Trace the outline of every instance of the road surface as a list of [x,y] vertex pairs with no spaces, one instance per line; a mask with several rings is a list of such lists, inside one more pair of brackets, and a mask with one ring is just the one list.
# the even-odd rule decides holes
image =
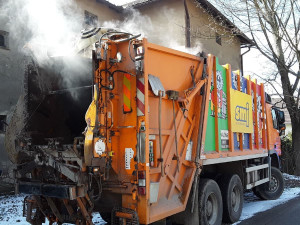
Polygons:
[[300,225],[300,196],[297,197],[292,199],[285,203],[263,212],[259,213],[254,216],[239,223],[237,224],[240,225]]

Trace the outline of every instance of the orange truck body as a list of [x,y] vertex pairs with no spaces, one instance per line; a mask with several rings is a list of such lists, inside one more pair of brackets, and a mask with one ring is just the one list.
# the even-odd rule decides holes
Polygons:
[[[225,173],[238,174],[242,181],[244,188],[249,189],[270,181],[270,164],[279,164],[278,157],[281,153],[279,131],[274,128],[273,108],[264,90],[264,85],[248,77],[242,77],[238,71],[233,71],[230,65],[219,65],[218,60],[215,56],[202,54],[197,56],[149,43],[145,38],[141,40],[120,41],[111,39],[99,43],[93,54],[93,97],[84,118],[87,126],[81,139],[76,137],[81,130],[76,128],[82,118],[74,117],[70,124],[70,118],[79,112],[73,109],[87,102],[74,101],[71,108],[58,102],[63,98],[73,101],[71,97],[62,90],[53,91],[45,103],[36,100],[32,108],[33,116],[29,118],[29,126],[35,119],[37,123],[27,129],[32,138],[15,142],[22,153],[26,153],[30,160],[25,162],[26,157],[20,157],[17,175],[17,190],[35,196],[25,201],[32,209],[39,209],[50,221],[71,222],[78,224],[91,224],[91,213],[94,208],[102,214],[113,212],[112,219],[118,218],[113,224],[125,224],[127,220],[135,219],[141,224],[151,224],[185,211],[190,201],[194,203],[197,180]],[[48,140],[47,146],[40,136],[47,135],[55,138],[56,132],[61,134],[67,125],[76,130],[67,137],[75,136],[68,146],[60,144],[60,139]],[[50,126],[59,126],[63,122],[56,122],[56,117],[41,130],[40,126],[50,120],[50,115],[44,120],[44,114],[60,110],[59,121],[69,120],[65,127],[54,132]],[[29,88],[31,94],[36,94],[32,101],[43,95],[38,88]],[[43,76],[43,72],[37,73],[30,72],[29,76]],[[30,78],[29,85],[38,79]],[[45,80],[49,80],[50,73],[45,75]],[[32,180],[25,174],[31,173]],[[63,212],[68,212],[66,216],[62,217]],[[57,100],[56,109],[52,108]],[[101,193],[95,198],[95,192]],[[94,202],[90,200],[101,198]],[[43,106],[43,111],[38,109]]]
[[[113,152],[111,159],[111,165],[114,172],[116,181],[127,185],[123,190],[119,188],[111,188],[113,192],[122,194],[122,207],[132,209],[137,212],[141,224],[148,224],[165,218],[185,210],[189,198],[197,167],[201,169],[205,165],[209,163],[218,163],[234,161],[239,157],[268,156],[268,149],[274,149],[274,140],[280,140],[277,129],[273,129],[270,107],[265,101],[264,86],[249,78],[245,79],[248,89],[247,95],[251,95],[251,85],[254,89],[254,119],[261,122],[254,124],[253,132],[249,133],[249,148],[244,148],[242,144],[237,150],[234,145],[234,134],[243,139],[243,133],[234,133],[231,129],[230,119],[235,114],[230,111],[231,68],[228,64],[223,66],[226,72],[227,84],[228,138],[228,150],[225,151],[219,147],[220,135],[218,127],[219,118],[215,116],[215,136],[216,148],[213,152],[204,150],[208,117],[208,110],[211,100],[208,96],[210,95],[212,80],[217,80],[217,58],[210,54],[206,59],[150,43],[144,39],[136,44],[135,50],[141,52],[137,55],[140,61],[133,62],[128,55],[128,43],[116,44],[112,42],[109,46],[108,53],[111,58],[119,52],[124,56],[122,61],[112,71],[116,69],[129,72],[115,74],[115,87],[113,91],[102,90],[99,105],[103,107],[102,113],[97,113],[99,121],[103,121],[105,125],[100,130],[107,144],[107,152]],[[177,151],[176,148],[172,101],[165,93],[161,98],[161,111],[159,111],[160,99],[151,87],[149,79],[151,75],[159,79],[165,91],[171,90],[179,92],[179,97],[175,104],[175,116],[177,135]],[[110,66],[104,60],[95,74],[95,83],[102,87],[99,83],[101,71]],[[140,172],[145,173],[145,190],[138,185]],[[200,137],[201,151],[197,157],[197,140],[199,132],[203,133]],[[257,114],[257,95],[261,98],[260,102],[261,111]],[[240,76],[237,71],[237,88],[241,91]],[[134,153],[131,157],[127,155],[126,149],[131,149]],[[142,66],[138,73],[135,64],[140,62]],[[162,156],[160,152],[160,143],[159,132],[161,134]],[[161,112],[161,130],[159,131],[159,117]],[[191,75],[191,67],[195,71],[193,79]],[[188,151],[189,142],[194,143]],[[200,119],[203,123],[199,130]],[[214,95],[218,96],[216,87]],[[218,107],[214,108],[216,115]],[[94,157],[102,157],[95,154]],[[218,97],[213,100],[218,101]]]

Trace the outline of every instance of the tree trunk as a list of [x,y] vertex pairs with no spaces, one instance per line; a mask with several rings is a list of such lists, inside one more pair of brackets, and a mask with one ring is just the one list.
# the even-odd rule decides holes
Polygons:
[[295,170],[294,173],[295,175],[300,176],[300,123],[293,123],[293,118],[292,120],[292,141],[294,154],[293,155],[293,166]]

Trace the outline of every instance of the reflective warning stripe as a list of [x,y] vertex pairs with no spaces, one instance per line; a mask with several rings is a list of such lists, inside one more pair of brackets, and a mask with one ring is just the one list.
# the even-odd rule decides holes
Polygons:
[[123,83],[123,109],[124,113],[127,113],[132,111],[131,106],[131,85],[130,81],[131,77],[130,74],[124,74]]
[[145,114],[145,94],[144,96],[145,89],[144,78],[140,78],[138,79],[137,80],[137,116],[144,116]]

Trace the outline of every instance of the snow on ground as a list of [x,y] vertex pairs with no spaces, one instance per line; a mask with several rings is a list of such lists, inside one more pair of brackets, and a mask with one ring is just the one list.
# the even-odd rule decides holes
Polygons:
[[[27,223],[25,217],[23,217],[23,201],[25,197],[25,195],[10,195],[8,196],[0,196],[0,225],[29,225],[28,221]],[[107,223],[101,218],[101,217],[99,213],[93,213],[93,223],[96,225],[103,225]],[[48,221],[43,225],[49,225]],[[66,225],[68,224],[63,224]]]
[[275,200],[264,200],[264,201],[255,196],[252,191],[244,193],[244,205],[241,217],[240,216],[240,221],[234,224],[237,224],[243,220],[247,219],[251,217],[260,212],[262,212],[270,209],[276,206],[284,203],[300,195],[300,177],[292,175],[287,174],[283,174],[285,182],[285,189],[283,193],[279,199]]
[[[244,193],[244,204],[243,211],[241,216],[240,221],[247,219],[253,216],[257,213],[270,209],[276,206],[284,203],[300,195],[300,177],[284,174],[284,177],[286,186],[284,191],[282,195],[279,199],[275,200],[263,201],[254,195],[252,191]],[[22,214],[23,206],[23,200],[26,195],[8,195],[6,196],[0,196],[0,225],[28,225],[28,224]],[[93,221],[95,225],[104,225],[105,221],[101,217],[99,213],[93,213]],[[47,225],[50,223],[45,223]]]
[[28,224],[22,214],[23,204],[24,195],[19,195],[17,196],[1,196],[0,199],[0,225],[7,225],[11,224],[28,225]]
[[299,180],[300,182],[300,177],[298,176],[287,174],[285,173],[283,174],[285,179],[288,180]]
[[[297,188],[289,188],[285,189],[285,190],[280,198],[276,200],[261,200],[252,193],[254,192],[249,192],[244,194],[244,205],[241,217],[240,216],[240,221],[247,219],[253,216],[257,213],[262,212],[284,203],[300,195],[300,187],[295,187]],[[237,224],[240,222],[236,223]]]

